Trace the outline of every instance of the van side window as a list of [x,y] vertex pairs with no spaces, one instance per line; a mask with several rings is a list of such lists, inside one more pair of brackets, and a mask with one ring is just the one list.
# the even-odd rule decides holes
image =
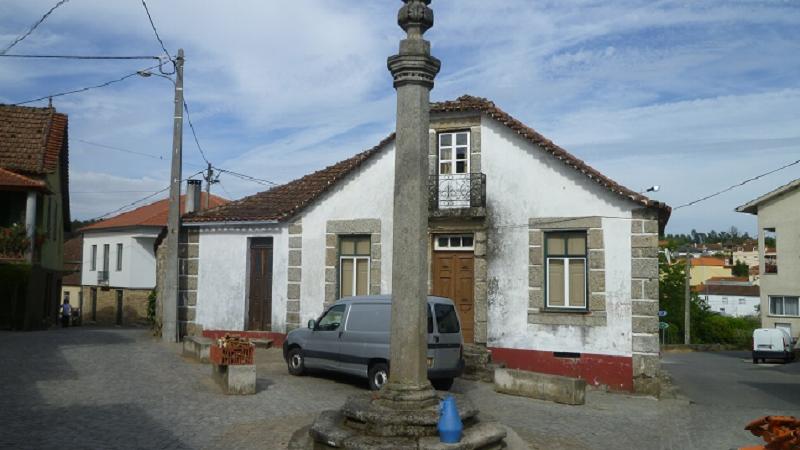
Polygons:
[[444,304],[435,304],[434,309],[439,333],[459,333],[460,328],[456,312],[453,306]]
[[389,332],[389,320],[391,304],[351,304],[349,313],[346,324],[346,330],[356,332]]
[[429,306],[427,309],[427,330],[428,334],[433,333],[433,320],[431,311]]
[[334,331],[338,329],[341,324],[346,307],[346,305],[336,305],[328,310],[324,316],[320,320],[316,329],[320,331]]

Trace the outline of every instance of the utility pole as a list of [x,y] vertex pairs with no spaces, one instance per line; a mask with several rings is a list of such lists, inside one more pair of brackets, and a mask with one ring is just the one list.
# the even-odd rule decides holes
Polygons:
[[684,320],[685,324],[684,329],[684,341],[685,345],[690,345],[690,316],[691,294],[690,281],[691,283],[691,255],[687,253],[685,272],[685,303]]
[[211,190],[211,185],[219,182],[218,177],[214,178],[214,171],[212,166],[209,161],[207,168],[206,174],[204,176],[206,183],[206,188],[207,194],[204,202],[203,209],[208,209],[209,205]]
[[179,289],[179,261],[180,203],[182,171],[182,135],[184,98],[183,93],[183,75],[184,53],[183,49],[179,49],[175,63],[176,77],[174,99],[174,116],[173,143],[171,165],[169,205],[166,244],[166,252],[165,285],[163,290],[162,307],[162,341],[167,342],[179,342],[177,321]]

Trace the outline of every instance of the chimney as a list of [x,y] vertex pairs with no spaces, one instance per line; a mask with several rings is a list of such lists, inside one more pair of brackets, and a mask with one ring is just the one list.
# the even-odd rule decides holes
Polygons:
[[201,207],[201,192],[202,188],[201,184],[201,180],[189,179],[187,182],[186,196],[185,213],[192,213],[198,211]]

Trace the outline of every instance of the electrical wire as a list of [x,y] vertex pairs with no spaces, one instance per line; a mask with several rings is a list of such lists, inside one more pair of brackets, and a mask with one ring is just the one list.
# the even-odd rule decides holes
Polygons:
[[144,8],[148,18],[151,27],[153,32],[162,49],[165,54],[173,64],[173,72],[164,72],[160,66],[159,68],[160,72],[165,75],[170,75],[175,73],[176,71],[175,61],[166,48],[163,41],[160,36],[155,25],[145,0],[142,0],[142,4]]
[[706,196],[681,205],[673,208],[673,211],[690,206],[717,196],[727,192],[768,175],[782,170],[795,165],[800,164],[800,160],[796,160],[796,161],[789,163],[777,168],[748,179],[730,186],[722,190]]
[[193,122],[192,122],[187,102],[186,103],[185,98],[183,102],[184,109],[186,113],[186,118],[193,136],[196,145],[203,159],[207,164],[211,164],[207,158],[205,153],[200,144]]
[[223,173],[227,173],[238,178],[248,181],[256,182],[256,183],[271,187],[279,184],[274,182],[267,180],[254,177],[244,174],[225,169],[220,168],[215,166],[214,168],[219,171]]
[[[122,211],[128,208],[150,199],[164,192],[169,190],[171,186],[168,186],[156,192],[154,192],[144,197],[134,201],[114,210],[89,220],[93,221],[102,219]],[[197,175],[202,173],[202,170],[184,178],[180,182],[181,184],[187,180]]]
[[60,0],[49,10],[36,22],[23,34],[18,37],[7,46],[1,51],[0,50],[0,55],[4,55],[12,48],[20,42],[25,39],[43,22],[44,22],[53,11],[65,3],[66,3],[70,0]]
[[161,66],[159,64],[128,74],[119,78],[95,85],[73,90],[48,95],[33,99],[15,103],[12,105],[16,106],[23,105],[62,96],[70,95],[108,86],[138,75],[142,72],[154,69]]
[[161,57],[157,56],[122,56],[100,55],[50,55],[28,54],[0,54],[0,57],[13,58],[40,59],[63,59],[86,60],[161,60]]
[[142,152],[135,151],[112,146],[92,142],[81,139],[76,139],[76,141],[86,144],[102,148],[123,152],[131,154],[143,156],[163,161],[165,159],[163,156]]

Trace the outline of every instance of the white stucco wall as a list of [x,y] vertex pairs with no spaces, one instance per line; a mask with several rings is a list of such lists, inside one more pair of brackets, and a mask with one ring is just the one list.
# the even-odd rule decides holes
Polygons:
[[244,330],[246,325],[248,302],[248,290],[249,238],[273,237],[272,320],[273,330],[278,331],[285,330],[287,285],[288,228],[285,224],[236,230],[236,229],[201,228],[199,240],[198,292],[195,321],[205,329]]
[[746,316],[759,316],[758,308],[760,304],[760,297],[732,295],[707,295],[700,293],[700,299],[705,301],[711,310],[727,316],[741,317]]
[[[105,244],[109,244],[109,286],[134,289],[151,289],[155,287],[156,281],[156,262],[153,246],[160,230],[153,228],[139,228],[114,231],[100,231],[84,233],[81,285],[97,285],[98,271],[103,271],[103,249]],[[117,246],[120,242],[123,246],[122,270],[117,271]],[[92,270],[91,264],[92,250],[93,245],[97,246],[96,270]]]
[[[487,180],[488,240],[488,345],[494,347],[592,353],[626,356],[632,355],[631,334],[631,258],[630,221],[633,204],[625,201],[531,144],[504,126],[484,116],[482,123],[481,166]],[[583,216],[602,216],[605,251],[605,261],[607,325],[590,327],[541,325],[528,324],[528,219],[535,217],[578,217]]]
[[325,271],[326,225],[329,220],[379,219],[381,223],[381,294],[391,293],[392,216],[393,212],[394,172],[394,144],[391,144],[327,193],[301,216],[303,229],[301,304],[301,324],[312,318],[316,319],[322,311],[325,295]]

